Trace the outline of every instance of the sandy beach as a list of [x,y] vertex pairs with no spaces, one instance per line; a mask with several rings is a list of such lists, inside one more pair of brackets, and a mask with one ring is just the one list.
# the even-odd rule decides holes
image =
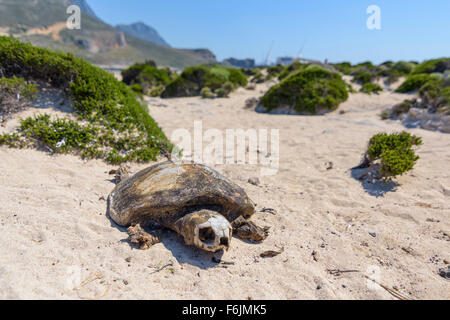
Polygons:
[[[130,246],[125,228],[119,227],[106,216],[106,198],[114,187],[113,177],[107,173],[116,167],[99,160],[85,161],[74,155],[50,155],[43,151],[0,148],[0,299],[337,299],[397,299],[395,292],[412,299],[450,299],[450,282],[438,275],[439,268],[446,268],[450,261],[450,135],[421,129],[407,129],[398,121],[382,121],[379,115],[384,109],[404,100],[408,95],[384,91],[378,95],[355,93],[335,111],[322,116],[263,115],[245,107],[245,100],[260,97],[268,88],[268,83],[257,85],[255,90],[239,89],[226,99],[177,98],[173,99],[146,98],[150,113],[169,138],[176,129],[184,128],[192,132],[196,121],[202,120],[203,129],[280,129],[280,150],[279,171],[274,175],[260,176],[258,165],[229,164],[209,165],[244,188],[259,210],[266,207],[275,209],[277,213],[257,212],[253,219],[257,224],[270,227],[270,235],[263,243],[255,244],[233,238],[229,252],[212,254],[186,246],[176,232],[163,231],[163,241],[145,251]],[[358,180],[359,171],[350,169],[358,164],[371,136],[379,132],[396,132],[402,130],[421,136],[424,144],[416,150],[420,158],[412,171],[395,179],[396,183],[369,183]],[[283,252],[275,257],[261,258],[259,253],[283,248]],[[131,171],[136,172],[150,164],[131,164]],[[248,183],[251,177],[259,177],[259,186]],[[212,262],[212,257],[220,258],[228,264]],[[25,110],[23,114],[31,114],[34,110]]]

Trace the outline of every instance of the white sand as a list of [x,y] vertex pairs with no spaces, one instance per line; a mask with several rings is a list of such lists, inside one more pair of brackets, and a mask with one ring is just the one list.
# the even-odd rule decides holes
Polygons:
[[[358,164],[369,138],[379,131],[398,131],[406,129],[398,122],[382,121],[378,115],[383,109],[403,100],[407,96],[386,92],[376,95],[354,94],[336,111],[324,116],[295,116],[259,114],[243,108],[246,98],[261,95],[266,88],[265,83],[253,91],[240,89],[228,99],[204,100],[197,98],[151,100],[149,111],[169,136],[177,128],[192,129],[194,120],[203,120],[203,129],[268,128],[280,129],[280,169],[277,175],[260,177],[261,186],[247,184],[247,178],[258,176],[255,166],[237,165],[217,165],[213,167],[243,187],[258,205],[258,209],[269,207],[276,209],[278,214],[257,213],[254,219],[258,224],[271,226],[270,236],[261,244],[250,244],[234,238],[230,250],[221,257],[236,264],[217,266],[211,259],[213,255],[185,245],[175,232],[165,231],[162,242],[145,251],[132,248],[127,241],[127,233],[106,218],[106,197],[114,186],[107,172],[114,167],[97,160],[85,162],[73,155],[50,156],[41,151],[0,148],[0,298],[117,299],[395,299],[390,293],[363,277],[374,272],[378,282],[413,299],[450,299],[450,283],[438,275],[436,271],[450,261],[450,135],[419,129],[407,130],[423,137],[424,144],[417,151],[421,158],[412,172],[397,179],[398,185],[390,191],[391,184],[364,185],[352,176],[350,168]],[[259,258],[260,252],[282,248],[285,252],[273,258]],[[330,274],[326,269],[357,270],[361,271],[334,275]],[[333,161],[333,168],[327,171],[325,162]],[[132,164],[134,172],[146,166]],[[313,258],[312,251],[317,252],[317,262]],[[155,272],[169,263],[173,265]]]

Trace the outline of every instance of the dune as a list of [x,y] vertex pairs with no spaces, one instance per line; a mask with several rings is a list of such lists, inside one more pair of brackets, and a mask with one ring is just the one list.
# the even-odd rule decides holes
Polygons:
[[[450,141],[448,134],[415,128],[407,129],[398,121],[382,121],[379,116],[384,109],[404,100],[408,95],[384,91],[378,95],[354,94],[335,111],[321,116],[298,116],[263,114],[244,107],[246,99],[260,97],[268,88],[268,83],[257,85],[255,90],[238,89],[226,99],[177,98],[171,99],[147,98],[150,113],[169,138],[176,129],[184,128],[193,133],[194,121],[202,121],[203,129],[280,129],[280,151],[279,168],[276,174],[260,176],[259,165],[233,164],[209,164],[215,169],[244,188],[257,207],[258,212],[253,218],[257,224],[271,227],[269,236],[263,243],[253,244],[234,237],[229,251],[215,254],[184,245],[183,240],[173,231],[163,231],[163,240],[148,250],[140,250],[131,246],[125,229],[116,225],[106,214],[106,198],[114,186],[109,170],[117,168],[99,160],[84,161],[75,155],[52,155],[38,150],[0,148],[0,292],[0,299],[313,299],[450,299],[450,282],[439,275],[439,269],[448,266],[450,259]],[[403,130],[421,136],[424,144],[416,151],[420,158],[412,171],[387,184],[363,182],[357,179],[358,173],[350,169],[358,164],[371,136],[382,131],[393,132]],[[283,251],[279,255],[263,258],[259,255],[268,250]],[[136,172],[149,164],[131,164],[131,171]],[[247,179],[258,177],[259,183],[249,183]],[[30,109],[24,111],[27,115],[35,111]]]

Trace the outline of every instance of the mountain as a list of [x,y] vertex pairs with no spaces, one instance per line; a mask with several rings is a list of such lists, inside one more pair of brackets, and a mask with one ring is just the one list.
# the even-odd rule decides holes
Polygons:
[[[216,62],[211,60],[211,54],[205,54],[204,50],[183,50],[155,44],[124,33],[98,19],[85,0],[81,1],[71,0],[0,0],[0,35],[10,35],[22,41],[30,42],[35,45],[65,52],[71,52],[95,64],[110,65],[129,65],[138,61],[153,59],[158,65],[182,68],[187,66],[210,62]],[[81,12],[81,29],[68,29],[66,23],[69,16],[66,12],[68,6],[79,1]]]
[[142,22],[139,22],[127,25],[123,24],[120,24],[115,27],[118,30],[142,40],[143,40],[159,45],[163,46],[170,47],[170,46],[159,34],[155,29],[149,26]]
[[76,5],[80,7],[81,12],[85,13],[94,18],[98,18],[94,11],[93,11],[89,5],[86,0],[70,0],[71,3]]

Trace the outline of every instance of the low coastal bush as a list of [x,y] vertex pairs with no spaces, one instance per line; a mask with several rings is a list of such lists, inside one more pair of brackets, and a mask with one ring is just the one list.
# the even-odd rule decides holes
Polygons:
[[342,63],[338,63],[330,64],[333,66],[340,72],[344,74],[345,75],[350,75],[352,72],[352,66],[350,62],[340,62]]
[[73,151],[76,152],[80,151],[85,158],[95,158],[104,156],[101,150],[101,138],[98,138],[100,129],[94,125],[89,123],[82,125],[76,121],[63,118],[59,118],[51,119],[49,114],[45,114],[21,120],[20,126],[20,132],[26,137],[38,142],[38,146],[50,147],[54,153],[65,153]]
[[352,73],[353,77],[352,82],[358,83],[363,85],[367,83],[369,83],[373,80],[374,76],[371,72],[367,71],[365,68],[361,68]]
[[392,65],[391,69],[401,75],[407,75],[415,68],[415,64],[412,62],[411,62],[400,61]]
[[229,81],[224,84],[223,84],[221,88],[215,90],[217,97],[228,97],[230,93],[234,90],[234,84],[231,82]]
[[154,61],[150,60],[143,63],[139,63],[135,64],[121,72],[122,76],[122,81],[126,84],[132,86],[132,89],[136,87],[136,85],[140,86],[142,89],[140,93],[147,94],[149,90],[154,87],[167,85],[171,79],[171,75],[170,70],[164,69],[158,69]]
[[284,66],[278,64],[274,66],[270,66],[266,68],[267,74],[265,80],[266,81],[268,81],[274,78],[275,78],[279,77],[280,73],[284,70]]
[[412,70],[415,66],[415,64],[411,62],[400,61],[395,63],[391,62],[382,64],[376,67],[373,71],[377,78],[381,77],[385,77],[387,83],[392,83],[398,80],[401,76],[405,76],[409,75]]
[[37,86],[33,84],[26,83],[24,79],[14,76],[10,78],[4,77],[0,78],[0,123],[6,120],[7,117],[19,111],[24,108],[31,98],[35,97],[35,96],[38,91]]
[[[439,113],[445,115],[450,114],[450,82],[447,75],[450,75],[450,58],[443,58],[425,61],[415,66],[411,73],[396,91],[404,93],[414,91],[418,91],[419,99],[414,100],[415,102],[411,105],[410,101],[406,100],[400,104],[396,105],[389,111],[383,112],[383,117],[395,118],[408,111],[412,108],[426,109],[428,113]],[[409,108],[404,107],[409,104]]]
[[383,120],[390,119],[395,119],[406,113],[417,104],[417,100],[415,99],[410,99],[412,100],[407,99],[400,103],[395,105],[390,109],[386,110],[382,112],[381,117]]
[[16,96],[19,95],[25,98],[29,99],[34,97],[38,90],[36,84],[30,84],[26,83],[24,79],[14,76],[10,78],[4,77],[0,78],[0,104],[6,95],[12,95]]
[[227,83],[231,83],[234,89],[240,86],[247,86],[247,77],[239,69],[226,67],[212,64],[206,64],[204,65],[188,67],[176,78],[169,83],[162,94],[162,98],[197,96],[201,94],[201,90],[205,87],[209,88],[213,91],[220,89]]
[[165,86],[164,85],[161,85],[153,87],[147,91],[147,94],[152,97],[160,97],[163,92],[164,92],[165,88]]
[[281,72],[278,77],[279,80],[283,80],[284,79],[295,71],[306,68],[307,64],[303,64],[297,61],[296,61],[291,64],[285,67]]
[[370,140],[365,154],[363,163],[365,168],[378,162],[380,178],[383,178],[384,180],[392,178],[411,170],[419,158],[415,153],[412,146],[417,146],[422,144],[422,141],[420,137],[404,132],[394,134],[381,133],[374,135]]
[[365,62],[363,62],[358,64],[353,67],[356,69],[358,69],[363,68],[370,71],[371,70],[375,69],[377,67],[371,63],[373,62],[367,61]]
[[390,61],[386,61],[377,66],[374,65],[370,62],[364,62],[356,65],[346,62],[330,64],[331,65],[340,72],[346,75],[352,75],[353,77],[352,81],[364,85],[362,84],[373,82],[374,79],[384,77],[387,83],[392,83],[399,79],[400,77],[409,75],[416,65],[416,63],[412,62],[400,61],[396,62]]
[[214,95],[210,88],[206,87],[204,87],[203,89],[202,87],[201,94],[202,98],[206,99],[210,99],[214,98]]
[[[77,150],[87,158],[98,157],[112,163],[119,163],[127,161],[145,161],[156,160],[157,155],[161,153],[170,152],[172,146],[156,123],[148,114],[145,107],[136,100],[135,95],[131,89],[112,75],[71,54],[64,54],[33,46],[8,37],[0,37],[0,70],[7,77],[17,76],[29,79],[45,81],[65,91],[73,102],[74,114],[77,118],[78,127],[71,121],[38,117],[25,119],[22,125],[18,129],[20,145],[38,145],[43,146],[56,152],[55,141],[60,138],[61,144],[70,145],[70,149],[61,149],[66,151]],[[60,136],[48,136],[50,129],[63,132]],[[84,143],[95,132],[95,143]],[[70,132],[75,130],[79,136],[84,138],[77,140]],[[8,138],[3,137],[1,141],[15,138],[11,134]]]
[[377,94],[381,91],[383,91],[383,89],[378,85],[370,82],[368,83],[363,84],[360,90],[360,92],[366,93],[369,94],[373,93]]
[[409,76],[408,77],[396,90],[396,92],[405,93],[414,91],[419,89],[427,82],[432,79],[434,77],[428,74],[414,74]]
[[443,107],[450,106],[450,86],[447,82],[443,80],[438,78],[434,78],[425,83],[419,90],[419,95],[422,100],[422,104],[427,107],[433,111],[438,111]]
[[299,113],[311,114],[315,114],[333,110],[337,108],[339,104],[348,98],[347,86],[345,82],[338,73],[332,72],[319,67],[306,70],[300,70],[295,72],[270,89],[261,99],[261,105],[268,111],[283,107],[287,107]]
[[258,72],[252,76],[254,77],[251,78],[251,82],[254,83],[258,83],[256,84],[263,83],[265,80],[265,78],[262,72],[260,71],[262,70],[258,70]]
[[442,73],[446,70],[450,70],[450,58],[442,58],[440,59],[427,60],[417,65],[411,72],[411,74],[419,74],[432,73],[437,72]]
[[257,74],[259,71],[260,73],[260,68],[256,67],[254,68],[242,68],[240,69],[243,74],[247,76],[253,76]]

